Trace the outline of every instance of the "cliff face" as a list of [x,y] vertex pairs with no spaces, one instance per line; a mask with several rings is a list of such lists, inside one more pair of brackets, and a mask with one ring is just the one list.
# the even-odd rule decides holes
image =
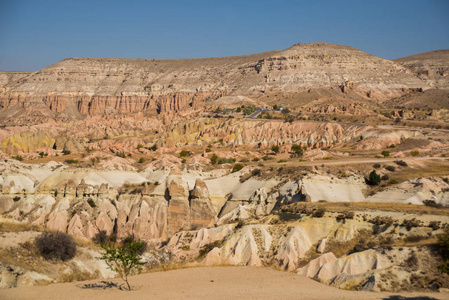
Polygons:
[[183,110],[197,105],[206,99],[216,99],[225,95],[245,95],[258,98],[263,95],[280,91],[294,93],[312,88],[331,88],[346,93],[349,88],[361,96],[373,100],[383,100],[402,95],[410,90],[427,88],[426,84],[409,70],[394,62],[381,59],[351,47],[321,43],[295,45],[283,51],[276,51],[244,56],[201,59],[185,59],[163,60],[159,59],[69,58],[18,80],[3,80],[4,87],[0,95],[0,107],[4,109],[16,106],[44,105],[54,112],[59,113],[64,112],[69,106],[74,107],[82,114],[96,114],[110,111],[131,112],[146,110],[159,112]]
[[413,73],[432,87],[440,89],[449,89],[449,49],[444,50],[440,50],[422,53],[394,60],[396,62],[411,70]]

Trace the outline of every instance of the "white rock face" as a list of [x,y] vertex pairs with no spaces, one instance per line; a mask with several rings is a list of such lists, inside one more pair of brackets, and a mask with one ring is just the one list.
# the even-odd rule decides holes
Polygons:
[[342,273],[353,275],[364,273],[370,270],[377,269],[382,269],[390,267],[391,263],[389,259],[383,255],[379,253],[374,250],[370,249],[362,252],[352,254],[327,263],[322,265],[316,277],[324,282],[329,283],[338,275]]
[[221,248],[216,248],[211,251],[201,263],[208,266],[224,264],[231,265],[262,266],[261,256],[270,249],[272,241],[272,236],[268,233],[266,225],[252,225],[244,227],[237,233],[231,236]]
[[311,261],[304,267],[298,269],[297,272],[298,274],[312,278],[314,278],[319,272],[322,266],[328,263],[336,262],[337,258],[335,256],[332,252],[327,252],[329,253],[324,254],[317,258]]

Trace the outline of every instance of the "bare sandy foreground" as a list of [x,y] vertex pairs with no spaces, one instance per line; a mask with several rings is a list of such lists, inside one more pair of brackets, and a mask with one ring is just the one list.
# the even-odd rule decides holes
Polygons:
[[[371,299],[449,299],[449,293],[381,293],[346,291],[324,285],[305,277],[292,273],[278,271],[267,268],[235,267],[207,267],[202,268],[192,268],[161,272],[150,273],[134,276],[129,280],[135,290],[129,292],[120,290],[116,288],[100,289],[84,289],[80,287],[85,284],[102,282],[99,280],[28,287],[0,290],[0,299],[43,299],[47,300],[54,299],[62,300],[67,299],[105,299],[109,300],[118,299],[249,299],[360,299],[366,300]],[[113,282],[120,283],[120,279],[114,279]]]

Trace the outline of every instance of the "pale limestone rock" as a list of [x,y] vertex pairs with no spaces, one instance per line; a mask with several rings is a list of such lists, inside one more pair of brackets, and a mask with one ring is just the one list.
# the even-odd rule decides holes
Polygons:
[[83,227],[80,216],[77,214],[75,214],[70,221],[68,225],[67,232],[69,234],[73,236],[79,238],[84,239],[86,238],[83,232]]
[[113,229],[113,224],[106,213],[102,211],[98,216],[96,220],[96,227],[101,231],[106,231],[109,236],[112,233]]
[[298,274],[312,278],[313,278],[317,275],[321,268],[324,264],[333,262],[337,260],[335,256],[332,252],[328,252],[315,259],[310,261],[307,265],[303,267],[298,269],[297,272]]
[[190,205],[191,227],[207,227],[212,225],[215,219],[216,214],[212,205],[210,201],[209,193],[206,185],[203,180],[197,179],[193,190],[191,194]]
[[329,282],[333,280],[337,275],[341,273],[345,273],[351,275],[361,274],[373,269],[382,269],[391,266],[391,263],[388,258],[374,250],[370,249],[362,252],[356,253],[340,258],[335,261],[324,264],[317,275],[318,279],[322,280],[324,282]]

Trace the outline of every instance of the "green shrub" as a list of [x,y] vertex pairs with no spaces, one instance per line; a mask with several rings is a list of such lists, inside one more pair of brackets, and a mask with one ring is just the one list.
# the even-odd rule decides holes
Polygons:
[[242,168],[243,170],[244,165],[239,163],[236,164],[235,163],[232,169],[232,173],[240,171]]
[[145,158],[144,157],[140,157],[138,161],[139,164],[141,164],[145,162]]
[[87,203],[91,206],[89,207],[95,208],[96,206],[95,202],[90,198],[87,200]]
[[65,149],[63,150],[62,151],[63,155],[70,155],[71,153],[71,151]]
[[184,157],[181,161],[182,164],[185,164],[187,161]]
[[141,144],[138,144],[136,148],[139,149],[145,147]]
[[236,159],[234,158],[218,158],[218,164],[220,164],[235,163],[236,161]]
[[251,161],[256,162],[260,161],[260,159],[256,157],[257,158],[253,158],[253,160]]
[[16,197],[13,197],[13,201],[16,202],[17,202],[22,198],[18,196],[14,196]]
[[73,164],[77,164],[80,162],[78,160],[72,159],[68,159],[64,161],[66,162],[64,163]]
[[155,144],[149,148],[149,150],[154,151],[156,151],[158,148],[156,144]]
[[381,152],[381,156],[382,155],[385,157],[389,157],[390,155],[390,151],[386,150],[385,150]]
[[373,168],[379,169],[381,166],[381,165],[377,163],[373,165]]
[[58,260],[67,261],[73,258],[76,254],[76,244],[73,238],[69,235],[65,233],[59,232],[45,232],[38,236],[35,240],[35,244],[39,252],[45,259],[50,260]]
[[252,105],[245,107],[243,110],[244,115],[249,115],[255,112],[256,111],[256,107]]
[[23,161],[23,157],[19,155],[15,156],[12,156],[12,158],[18,160],[19,161]]
[[277,152],[278,154],[280,149],[278,145],[275,145],[271,147],[271,149],[273,152],[277,154]]
[[379,184],[381,180],[381,176],[379,174],[378,175],[374,169],[369,175],[368,179],[366,179],[366,183],[370,185],[377,185]]
[[302,157],[303,155],[303,148],[299,145],[295,144],[291,146],[291,150],[299,157]]
[[123,158],[127,157],[126,156],[124,152],[118,152],[117,151],[116,156]]
[[386,166],[385,169],[391,172],[393,172],[397,169],[393,166]]
[[182,150],[180,153],[180,157],[187,157],[191,155],[192,153],[190,151]]
[[417,156],[421,153],[417,150],[414,150],[410,152],[411,155],[415,157],[416,156]]
[[393,162],[400,166],[407,167],[408,165],[405,161],[401,160],[397,160]]
[[212,164],[217,164],[219,158],[215,153],[211,156],[210,161]]
[[43,158],[44,156],[48,156],[48,154],[43,152],[39,152],[40,157]]

